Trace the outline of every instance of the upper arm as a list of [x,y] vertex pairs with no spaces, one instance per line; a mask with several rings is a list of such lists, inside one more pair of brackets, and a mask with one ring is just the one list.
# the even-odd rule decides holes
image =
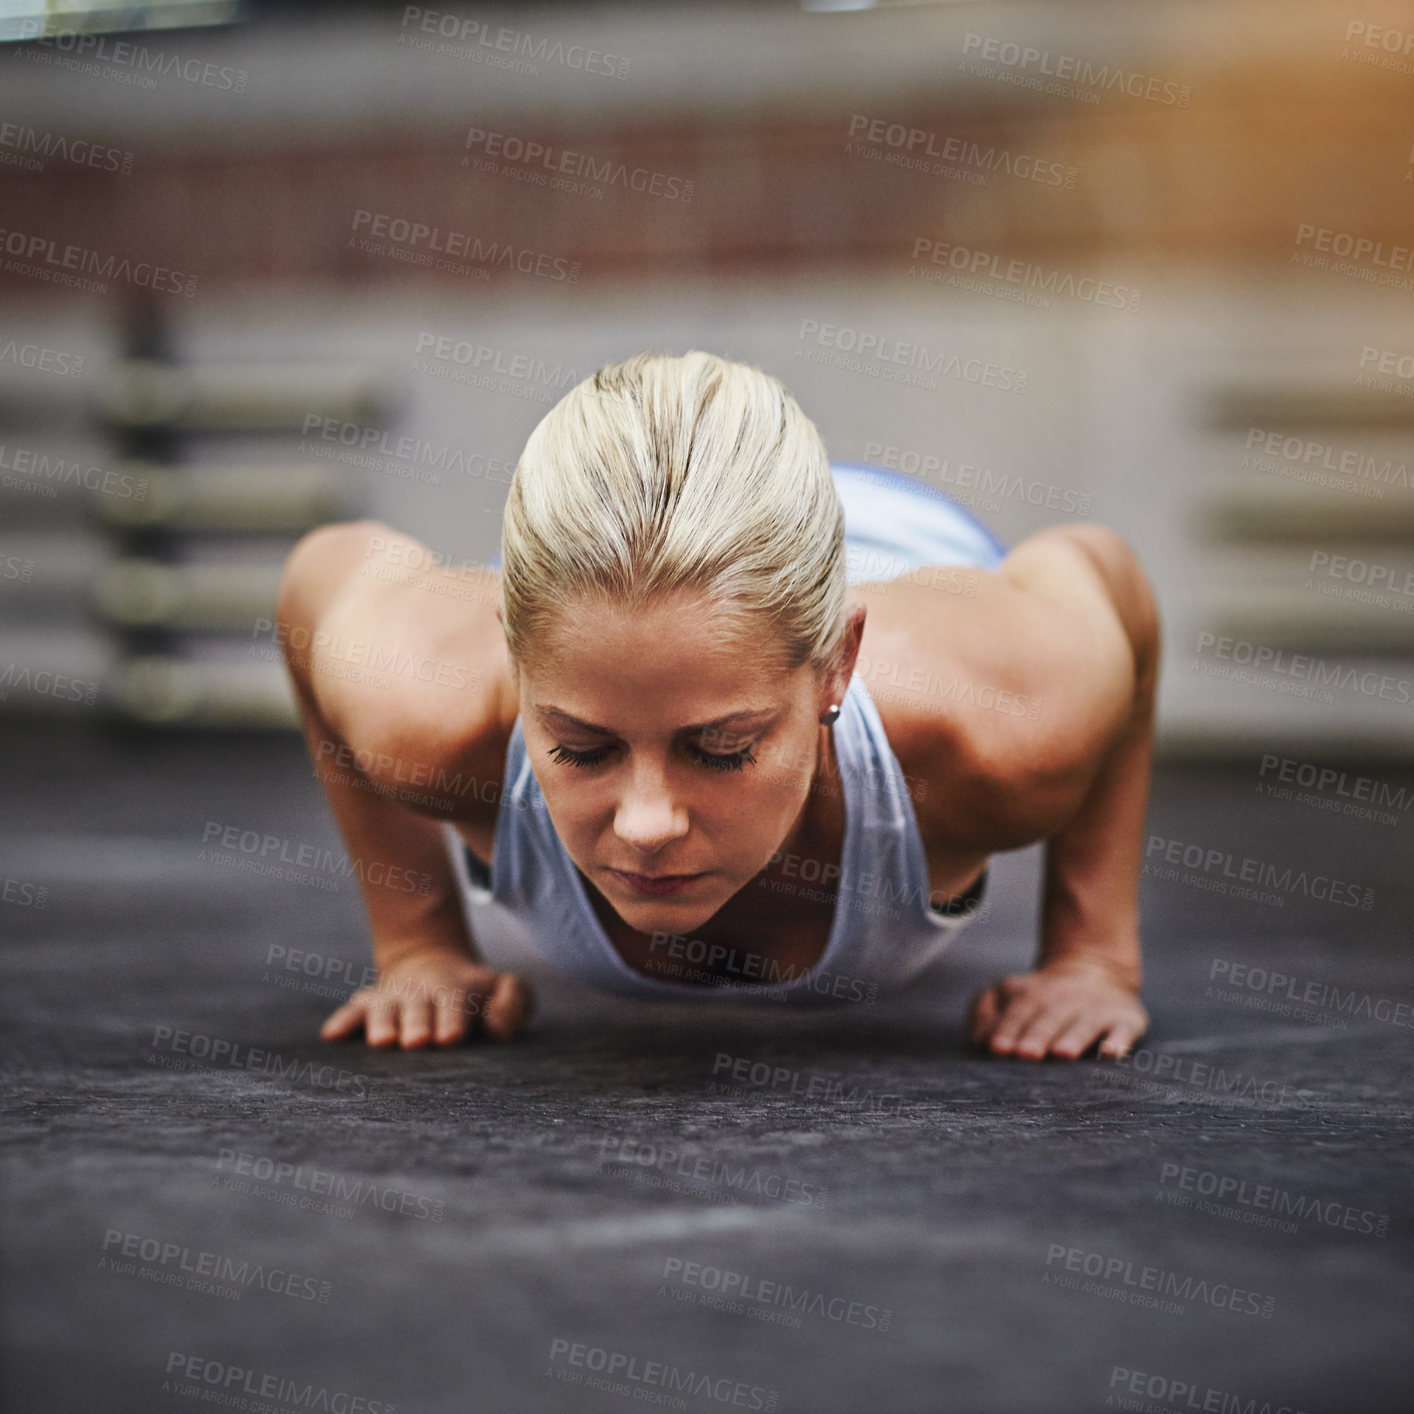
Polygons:
[[1157,600],[1135,552],[1118,534],[1101,524],[1050,527],[1028,538],[1011,551],[998,569],[1001,576],[1032,596],[1069,607],[1075,623],[1112,638],[1117,627],[1132,656],[1132,679],[1138,683],[1155,675],[1160,633]]
[[[505,644],[487,594],[468,598],[466,582],[436,569],[417,575],[362,574],[376,541],[418,543],[374,520],[330,524],[307,534],[291,551],[280,586],[277,615],[288,666],[303,701],[340,745],[349,748],[365,776],[404,782],[444,770],[500,775],[502,694],[506,662]],[[459,592],[438,593],[430,586],[437,575],[437,586]],[[429,551],[420,563],[433,562]]]
[[369,520],[325,524],[309,531],[298,540],[285,561],[277,597],[277,619],[288,628],[313,629],[346,583],[360,553],[375,533],[387,531],[379,522]]
[[1061,655],[1072,660],[1076,671],[1067,673],[1043,656],[1053,683],[1063,693],[1068,685],[1075,690],[1077,704],[1106,717],[1110,702],[1131,703],[1137,682],[1152,668],[1157,646],[1157,610],[1150,587],[1130,546],[1103,525],[1051,526],[1020,543],[1004,558],[997,575],[1018,592],[1013,618],[1027,620],[1048,638],[1053,634]]
[[[945,728],[934,727],[936,771],[950,782],[946,803],[955,823],[939,822],[944,833],[965,815],[998,838],[1030,842],[1077,808],[1133,710],[1144,651],[1144,604],[1131,579],[1138,567],[1124,542],[1100,526],[1050,528],[1016,545],[995,572],[980,574],[977,597],[938,604],[935,651],[966,682],[978,683],[977,708],[953,712]],[[995,685],[992,709],[983,711],[982,684]]]
[[277,640],[299,695],[328,715],[328,709],[337,705],[327,683],[315,683],[313,646],[318,636],[327,633],[327,624],[350,589],[350,577],[356,573],[355,566],[375,533],[385,530],[377,521],[366,520],[325,524],[306,533],[294,546],[285,562],[276,600]]

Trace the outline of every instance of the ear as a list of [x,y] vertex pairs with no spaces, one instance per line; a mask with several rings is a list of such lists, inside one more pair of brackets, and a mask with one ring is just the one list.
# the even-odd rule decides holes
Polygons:
[[862,635],[868,608],[863,604],[855,604],[847,613],[845,626],[836,655],[835,664],[825,680],[830,694],[822,707],[822,711],[832,703],[842,703],[855,667],[862,641]]

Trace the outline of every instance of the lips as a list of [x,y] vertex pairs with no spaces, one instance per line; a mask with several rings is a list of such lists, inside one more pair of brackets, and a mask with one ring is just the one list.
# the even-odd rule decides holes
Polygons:
[[612,868],[611,872],[626,886],[640,893],[660,895],[675,892],[702,876],[698,874],[664,874],[653,876],[648,876]]

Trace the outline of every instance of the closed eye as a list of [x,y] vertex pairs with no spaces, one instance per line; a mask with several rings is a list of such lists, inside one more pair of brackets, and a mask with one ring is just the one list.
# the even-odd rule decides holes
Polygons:
[[[738,752],[726,755],[705,752],[693,745],[688,745],[687,750],[697,763],[707,769],[722,771],[741,770],[756,759],[750,745]],[[608,746],[585,752],[577,752],[557,744],[549,753],[553,759],[559,763],[580,767],[591,767],[603,763],[614,749]]]

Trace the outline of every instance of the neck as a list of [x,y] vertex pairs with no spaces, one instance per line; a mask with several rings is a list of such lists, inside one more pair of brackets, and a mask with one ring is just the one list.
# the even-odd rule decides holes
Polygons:
[[[777,848],[780,856],[797,855],[803,857],[820,853],[823,845],[831,860],[838,852],[830,843],[841,818],[842,798],[837,757],[834,746],[832,727],[821,724],[818,730],[816,763],[805,798],[797,815],[785,837]],[[764,874],[772,872],[769,865]]]

